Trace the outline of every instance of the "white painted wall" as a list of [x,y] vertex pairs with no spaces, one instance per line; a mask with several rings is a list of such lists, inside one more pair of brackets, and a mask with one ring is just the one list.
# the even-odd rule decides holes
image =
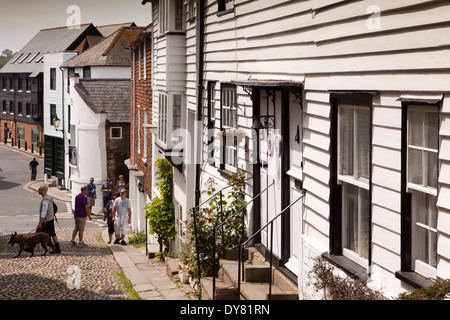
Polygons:
[[71,165],[72,171],[72,202],[80,192],[81,187],[88,184],[91,177],[93,177],[97,192],[97,198],[93,213],[101,213],[103,208],[101,186],[107,177],[106,166],[106,142],[105,131],[106,113],[95,113],[83,100],[72,86],[71,89],[71,96],[74,109],[78,111],[72,114],[71,124],[75,130],[71,134],[75,136],[75,146],[77,149],[77,165]]

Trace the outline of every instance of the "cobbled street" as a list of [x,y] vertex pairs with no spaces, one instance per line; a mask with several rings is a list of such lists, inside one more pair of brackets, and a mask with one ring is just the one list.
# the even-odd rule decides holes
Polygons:
[[30,257],[30,253],[23,251],[20,257],[16,258],[19,250],[18,243],[13,246],[7,243],[11,234],[0,231],[0,300],[123,300],[127,298],[127,294],[122,288],[116,274],[121,270],[110,250],[101,238],[102,228],[92,228],[85,231],[84,246],[74,245],[70,243],[72,229],[57,230],[62,252],[60,255],[51,255],[41,256],[43,250],[40,245],[36,246],[34,257]]

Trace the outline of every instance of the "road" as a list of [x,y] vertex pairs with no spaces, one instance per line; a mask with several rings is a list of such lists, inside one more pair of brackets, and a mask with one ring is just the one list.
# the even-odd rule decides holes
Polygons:
[[[38,213],[41,197],[37,192],[32,192],[25,187],[30,181],[30,171],[28,165],[32,158],[32,156],[16,150],[0,145],[0,230],[7,232],[28,232],[36,228],[38,217]],[[59,226],[55,225],[56,229],[63,228],[73,228],[74,224],[73,219],[58,219]],[[37,174],[37,179],[42,179],[44,176],[44,160],[38,159],[39,164]],[[56,201],[58,208],[60,214],[69,212],[66,203]],[[86,227],[98,227],[102,222],[96,221],[97,225],[90,223]]]

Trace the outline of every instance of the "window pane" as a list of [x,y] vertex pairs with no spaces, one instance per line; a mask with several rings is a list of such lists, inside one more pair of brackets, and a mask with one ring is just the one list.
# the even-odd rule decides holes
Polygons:
[[359,188],[360,196],[360,204],[359,208],[360,212],[360,254],[362,257],[367,259],[369,256],[369,249],[370,241],[369,243],[370,219],[369,221],[370,215],[370,204],[369,191]]
[[422,158],[422,151],[409,148],[408,159],[408,182],[420,185],[422,185],[423,181],[422,180],[422,171],[423,167]]
[[421,192],[415,192],[416,202],[416,218],[417,222],[422,223],[420,224],[428,225],[428,200],[426,194],[425,194]]
[[438,154],[434,152],[428,152],[424,151],[427,161],[427,177],[426,186],[434,188],[437,188],[437,176],[438,158]]
[[355,178],[359,178],[362,177],[369,180],[369,158],[371,142],[370,139],[370,110],[366,109],[355,109],[356,121],[356,147],[358,168],[357,174]]
[[437,218],[438,212],[436,202],[437,204],[437,197],[430,195],[428,195],[429,201],[428,199],[429,205],[429,212],[430,216],[429,219],[430,223],[429,224],[431,228],[437,229]]
[[419,111],[409,111],[408,117],[409,121],[409,145],[419,146],[422,147],[423,145],[422,138],[423,140],[423,112]]
[[437,150],[438,149],[439,139],[439,135],[438,131],[439,125],[438,113],[436,112],[426,112],[425,115],[425,128],[424,128],[426,133],[425,142],[425,147],[428,148]]
[[344,196],[343,194],[344,208],[344,224],[345,228],[344,232],[344,238],[345,240],[344,247],[356,252],[357,245],[358,231],[357,223],[358,221],[358,212],[357,214],[358,206],[358,188],[352,185],[348,184],[343,184],[343,188]]
[[437,267],[437,233],[430,231],[430,245],[429,264],[433,267]]
[[421,261],[428,263],[428,258],[427,254],[428,250],[428,243],[427,230],[417,225],[416,230],[416,244],[417,248],[416,253],[416,258]]
[[353,109],[343,107],[339,109],[339,144],[340,154],[339,159],[340,169],[339,171],[341,175],[349,175],[353,176],[353,117]]

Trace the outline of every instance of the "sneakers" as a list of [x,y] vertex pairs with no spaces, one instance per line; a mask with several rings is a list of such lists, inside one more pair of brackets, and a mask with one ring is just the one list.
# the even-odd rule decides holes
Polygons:
[[122,240],[120,239],[122,238],[116,238],[114,242],[114,244],[128,245],[127,244],[124,240]]
[[73,239],[70,241],[72,245],[77,245],[77,243],[80,247],[81,246],[86,244],[82,241],[79,241],[78,243],[74,240]]

